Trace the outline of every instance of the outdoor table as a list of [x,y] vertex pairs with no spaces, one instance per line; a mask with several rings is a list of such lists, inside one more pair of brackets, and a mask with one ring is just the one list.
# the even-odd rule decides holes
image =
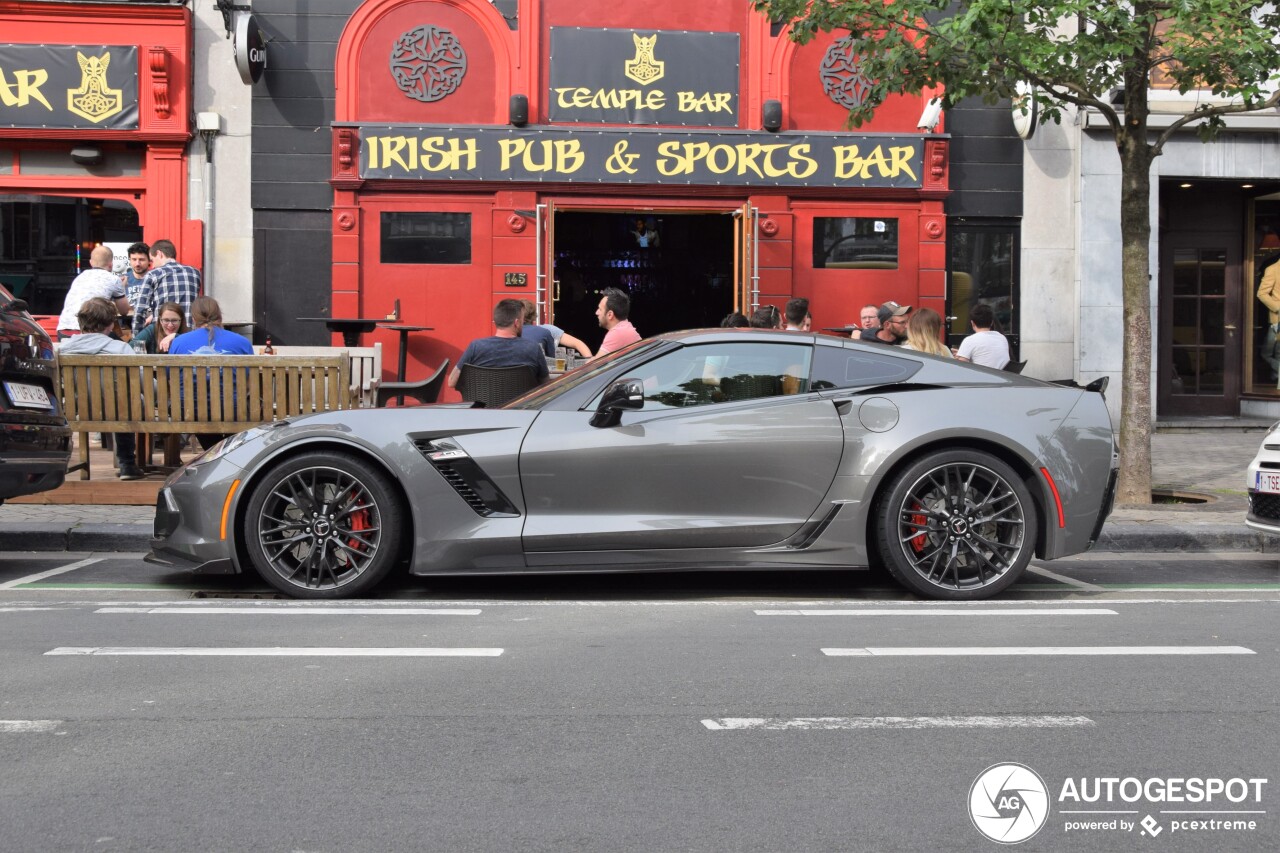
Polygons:
[[324,323],[331,332],[341,334],[345,346],[352,347],[359,346],[360,335],[373,331],[381,320],[377,318],[341,318],[303,317],[298,319],[302,321]]
[[430,331],[434,328],[421,326],[382,322],[377,324],[382,328],[398,332],[399,338],[398,364],[397,369],[396,382],[405,382],[407,355],[407,347],[409,335],[413,332]]
[[847,326],[835,327],[824,327],[822,331],[834,333],[842,333],[847,335],[852,338],[854,335],[862,330],[860,326],[852,325],[845,325]]

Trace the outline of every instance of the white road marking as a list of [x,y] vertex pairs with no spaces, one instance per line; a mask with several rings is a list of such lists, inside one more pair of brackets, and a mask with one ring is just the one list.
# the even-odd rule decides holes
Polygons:
[[1082,716],[1054,715],[1027,716],[1023,715],[982,715],[978,716],[921,716],[911,717],[889,716],[769,718],[734,717],[701,720],[702,724],[709,730],[839,730],[957,728],[1055,728],[1091,726],[1095,724],[1092,719]]
[[58,647],[45,653],[46,656],[237,656],[340,657],[352,656],[367,657],[498,657],[505,651],[500,648],[352,647]]
[[1254,655],[1254,650],[1238,646],[1108,646],[1062,647],[1047,646],[1043,647],[893,647],[871,648],[822,648],[822,654],[830,656],[1005,656],[1102,655]]
[[445,615],[472,616],[481,614],[480,608],[409,608],[401,607],[376,609],[353,607],[218,607],[214,606],[188,607],[163,606],[159,607],[102,607],[93,612],[100,614],[147,614],[170,615],[176,614],[217,615],[256,615],[260,614],[281,615]]
[[8,581],[0,584],[0,590],[13,588],[78,569],[102,561],[105,557],[94,557],[85,559],[42,572]]
[[1117,611],[1108,608],[1012,608],[984,609],[974,608],[954,609],[932,608],[925,609],[909,608],[810,609],[780,609],[776,610],[756,609],[755,614],[763,616],[1005,616],[1076,615],[1118,615]]
[[0,720],[0,733],[45,733],[55,731],[63,722],[59,720]]
[[1044,568],[1032,565],[1028,567],[1027,571],[1041,576],[1085,591],[1094,592],[1105,592],[1104,588],[1087,582],[1065,576]]
[[[583,600],[431,599],[424,603],[439,607],[532,607],[635,608],[646,607],[785,608],[791,609],[895,607],[905,609],[958,608],[977,607],[998,609],[1049,605],[1060,608],[1097,607],[1097,600],[1028,599],[990,600],[975,602],[934,602],[897,599],[869,599],[779,600],[773,599],[695,600]],[[163,607],[209,607],[214,599],[155,601],[68,599],[48,599],[45,591],[27,587],[20,592],[40,595],[40,599],[11,601],[14,606],[58,606],[87,608],[129,606],[150,608]],[[1249,591],[1270,593],[1267,597],[1233,598],[1181,597],[1107,598],[1112,606],[1136,605],[1237,604],[1280,604],[1280,596],[1275,588],[1248,590],[1233,588],[1225,591],[1232,595]],[[405,605],[403,601],[375,601],[345,601],[343,607],[375,609]],[[254,606],[301,607],[316,606],[308,602],[270,600]],[[69,590],[60,588],[46,592],[67,595]],[[1190,593],[1203,593],[1209,590],[1179,590]],[[227,599],[236,601],[236,606],[245,606],[242,599]],[[91,592],[95,590],[82,588],[75,592]],[[1163,589],[1141,591],[1168,593]]]
[[12,607],[0,607],[0,613],[45,611],[63,610],[68,608],[53,606],[14,606]]

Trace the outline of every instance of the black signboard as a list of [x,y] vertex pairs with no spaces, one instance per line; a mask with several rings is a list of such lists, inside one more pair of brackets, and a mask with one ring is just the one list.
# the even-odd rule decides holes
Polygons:
[[21,128],[91,128],[130,130],[139,128],[137,46],[0,44],[0,127]]
[[778,134],[743,132],[694,132],[622,128],[612,129],[409,126],[403,125],[360,125],[360,177],[370,179],[550,182],[751,186],[864,187],[914,188],[922,184],[923,139],[913,136],[829,134]]
[[548,119],[553,122],[579,122],[731,127],[738,126],[739,60],[739,35],[732,33],[551,27],[550,84],[548,99]]

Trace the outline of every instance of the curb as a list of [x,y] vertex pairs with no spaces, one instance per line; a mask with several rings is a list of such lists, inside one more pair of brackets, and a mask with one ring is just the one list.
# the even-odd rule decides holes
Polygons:
[[70,525],[63,523],[8,523],[0,523],[0,551],[20,551],[37,552],[66,551],[145,552],[149,550],[152,533],[152,525],[120,523],[81,523]]
[[1091,552],[1209,552],[1232,551],[1274,553],[1280,550],[1280,539],[1248,528],[1244,524],[1186,523],[1178,525],[1124,522],[1106,524]]

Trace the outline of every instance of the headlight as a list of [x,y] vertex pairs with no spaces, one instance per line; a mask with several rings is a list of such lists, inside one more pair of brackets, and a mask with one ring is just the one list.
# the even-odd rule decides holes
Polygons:
[[255,427],[232,435],[215,444],[191,461],[187,467],[194,467],[214,461],[226,455],[264,432],[267,427]]

